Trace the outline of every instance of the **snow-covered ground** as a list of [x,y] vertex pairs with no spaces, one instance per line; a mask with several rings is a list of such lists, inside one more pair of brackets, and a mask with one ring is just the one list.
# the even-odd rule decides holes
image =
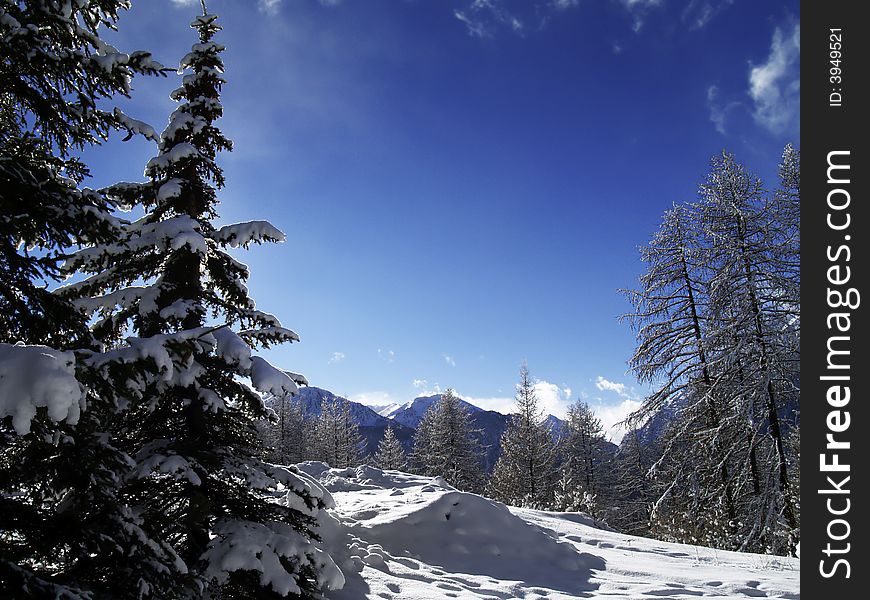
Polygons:
[[597,526],[591,518],[581,513],[552,513],[509,507],[473,494],[456,491],[439,478],[428,478],[364,466],[344,470],[328,469],[323,463],[304,463],[298,466],[329,490],[336,504],[320,528],[325,544],[345,573],[345,589],[327,594],[330,599],[526,599],[608,598],[623,599],[757,598],[799,598],[799,572],[797,559],[727,552],[701,547],[668,543],[616,533]]

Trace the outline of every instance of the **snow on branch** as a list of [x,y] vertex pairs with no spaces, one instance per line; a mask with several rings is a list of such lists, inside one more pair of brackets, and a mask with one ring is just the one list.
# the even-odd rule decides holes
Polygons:
[[253,386],[259,391],[263,393],[268,393],[278,397],[284,397],[298,394],[298,387],[291,377],[281,370],[276,368],[263,358],[255,356],[251,358],[252,364],[250,375]]
[[154,128],[146,123],[132,118],[123,113],[119,108],[114,108],[114,115],[123,128],[127,129],[129,133],[127,139],[131,138],[134,135],[141,135],[146,138],[155,142],[159,142],[159,138]]
[[314,563],[318,573],[318,582],[323,590],[341,589],[345,578],[330,556],[325,553],[288,524],[275,522],[263,523],[239,521],[222,521],[216,525],[213,532],[215,536],[211,541],[204,557],[208,566],[205,575],[219,583],[227,582],[229,573],[236,571],[251,571],[260,573],[260,585],[271,587],[280,596],[299,595],[302,591],[285,565],[303,566]]
[[234,224],[222,227],[212,235],[212,239],[223,245],[227,245],[234,248],[239,246],[247,248],[251,242],[260,244],[265,241],[282,242],[286,239],[285,234],[266,221],[251,221],[247,222]]
[[83,404],[83,389],[75,377],[75,358],[72,352],[63,352],[44,346],[0,343],[0,417],[11,416],[13,428],[20,436],[30,432],[31,422],[36,415],[38,408],[45,407],[49,418],[54,422],[65,421],[70,424],[77,424]]

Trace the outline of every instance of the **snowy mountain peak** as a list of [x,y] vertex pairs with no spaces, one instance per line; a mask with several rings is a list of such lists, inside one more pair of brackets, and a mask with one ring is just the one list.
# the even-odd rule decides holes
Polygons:
[[[393,420],[408,427],[415,428],[419,425],[426,411],[441,398],[441,394],[434,394],[436,395],[418,397],[391,410],[385,410],[379,413],[382,416]],[[460,399],[460,404],[463,406],[472,414],[484,411],[480,408]]]

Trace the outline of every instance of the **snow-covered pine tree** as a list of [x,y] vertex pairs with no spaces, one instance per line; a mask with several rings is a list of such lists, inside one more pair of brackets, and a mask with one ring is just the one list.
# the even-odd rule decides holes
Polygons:
[[344,468],[358,466],[361,462],[365,443],[353,418],[349,401],[343,398],[337,397],[323,401],[320,412],[315,423],[314,459],[325,462],[334,468]]
[[107,345],[120,338],[129,326],[138,337],[129,339],[134,350],[163,357],[157,377],[142,374],[133,381],[137,393],[115,435],[136,461],[125,490],[140,506],[148,531],[170,543],[184,561],[189,578],[176,584],[174,594],[225,598],[279,596],[315,597],[323,589],[339,586],[344,579],[331,559],[314,544],[316,518],[324,503],[322,492],[294,468],[277,467],[261,461],[262,443],[255,424],[268,414],[259,392],[280,397],[299,391],[292,377],[251,352],[253,347],[298,340],[295,333],[282,327],[275,316],[256,310],[245,284],[249,270],[227,252],[227,248],[285,239],[283,234],[267,222],[257,221],[215,228],[217,191],[225,182],[215,157],[232,145],[215,124],[223,111],[219,97],[223,80],[222,46],[212,39],[220,29],[215,15],[204,14],[191,22],[200,39],[180,63],[189,72],[171,96],[179,102],[160,138],[157,156],[146,164],[147,182],[118,184],[105,191],[120,202],[145,206],[145,216],[127,227],[121,243],[82,250],[68,264],[91,274],[87,279],[67,287],[65,293],[80,297],[79,305],[88,315],[100,313],[92,331]]
[[599,485],[602,478],[600,471],[606,458],[603,451],[604,433],[600,421],[585,402],[578,400],[568,408],[566,431],[563,436],[560,448],[562,461],[559,467],[560,473],[560,491],[556,506],[557,510],[586,512],[595,517],[599,516],[596,501],[599,494]]
[[549,428],[544,421],[527,366],[523,364],[516,394],[516,413],[512,414],[508,426],[501,439],[502,453],[493,471],[486,494],[509,505],[543,509],[553,508],[554,492],[558,477],[556,468],[557,450]]
[[393,426],[388,426],[385,431],[384,436],[379,443],[374,458],[374,465],[379,468],[393,470],[406,470],[408,463],[407,455],[401,443],[396,436]]
[[[77,244],[109,243],[117,237],[119,222],[111,214],[114,204],[102,195],[80,186],[89,169],[70,154],[105,139],[112,128],[127,127],[130,133],[153,135],[153,130],[116,110],[106,111],[98,106],[129,92],[132,75],[161,73],[162,67],[145,52],[123,54],[99,38],[100,28],[113,26],[127,2],[108,0],[87,3],[15,2],[3,0],[0,5],[0,171],[0,313],[0,454],[0,597],[77,597],[114,591],[117,598],[149,593],[137,586],[143,577],[164,591],[179,569],[172,549],[149,538],[138,517],[119,494],[119,481],[129,469],[129,457],[115,446],[105,430],[116,415],[118,394],[132,365],[101,373],[91,361],[96,348],[83,317],[68,301],[50,292],[46,286],[59,280],[65,253]],[[38,382],[41,393],[29,388]]]
[[475,492],[483,488],[482,453],[474,433],[469,413],[452,390],[448,389],[427,411],[415,437],[415,445],[414,456],[420,472],[429,476],[441,476],[449,483],[458,489]]

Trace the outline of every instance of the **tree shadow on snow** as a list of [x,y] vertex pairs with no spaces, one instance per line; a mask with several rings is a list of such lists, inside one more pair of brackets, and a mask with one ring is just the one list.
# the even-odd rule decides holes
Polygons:
[[365,537],[378,543],[393,556],[404,556],[416,559],[451,573],[487,576],[499,580],[521,582],[522,587],[546,588],[581,597],[590,597],[599,584],[591,582],[593,571],[605,569],[605,561],[597,555],[580,552],[571,544],[560,542],[537,527],[513,514],[502,504],[471,494],[455,492],[445,494],[430,504],[397,520],[367,528]]

